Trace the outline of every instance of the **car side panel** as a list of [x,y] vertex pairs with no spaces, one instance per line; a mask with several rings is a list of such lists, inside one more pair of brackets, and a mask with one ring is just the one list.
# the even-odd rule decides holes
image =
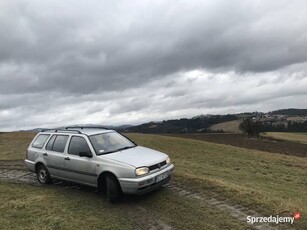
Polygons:
[[96,184],[97,176],[98,176],[95,171],[95,167],[97,167],[96,161],[92,158],[76,156],[77,155],[71,155],[67,154],[66,157],[70,159],[69,160],[65,160],[64,163],[65,176],[63,177],[70,180],[77,181],[81,183],[92,184]]
[[47,168],[52,178],[54,176],[59,176],[59,177],[63,176],[65,172],[63,171],[64,163],[64,157],[65,157],[63,153],[62,153],[46,150],[45,149],[43,154],[42,152],[42,157],[46,163]]

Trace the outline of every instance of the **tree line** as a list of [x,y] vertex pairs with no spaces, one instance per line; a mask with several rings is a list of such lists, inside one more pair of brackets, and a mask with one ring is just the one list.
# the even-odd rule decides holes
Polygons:
[[191,119],[186,118],[170,120],[165,120],[161,122],[151,122],[147,123],[137,126],[131,127],[125,130],[126,131],[130,132],[153,133],[185,133],[200,132],[204,133],[217,132],[224,132],[221,130],[212,131],[210,128],[212,125],[228,121],[236,120],[239,118],[235,115],[229,115],[214,115],[191,118]]
[[276,124],[270,123],[270,124],[259,122],[261,121],[250,119],[252,118],[245,118],[247,119],[243,119],[239,126],[239,128],[242,132],[247,133],[248,137],[254,137],[259,138],[259,134],[262,132],[307,132],[307,120],[303,122],[288,121],[285,123]]

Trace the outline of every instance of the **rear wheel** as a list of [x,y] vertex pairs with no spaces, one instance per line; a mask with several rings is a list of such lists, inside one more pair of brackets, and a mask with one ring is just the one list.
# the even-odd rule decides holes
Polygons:
[[50,175],[46,167],[42,164],[40,165],[39,165],[36,172],[38,181],[40,182],[38,183],[45,184],[50,184],[52,180],[51,179]]
[[106,183],[107,187],[106,189],[107,197],[108,201],[112,203],[115,203],[121,199],[122,195],[122,191],[116,177],[112,175],[107,175],[106,179]]

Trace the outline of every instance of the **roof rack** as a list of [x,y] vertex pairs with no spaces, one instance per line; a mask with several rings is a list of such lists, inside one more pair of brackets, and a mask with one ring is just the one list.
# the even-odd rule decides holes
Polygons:
[[80,134],[81,134],[83,133],[77,130],[63,129],[47,129],[40,131],[42,132],[54,130],[55,133],[60,132],[58,131],[63,132],[74,132]]
[[80,134],[81,134],[83,133],[77,130],[63,129],[59,129],[54,132],[60,131],[63,132],[76,132]]
[[67,129],[65,130],[70,129],[78,129],[76,128],[83,129],[106,129],[107,131],[108,128],[100,126],[69,126],[65,128]]

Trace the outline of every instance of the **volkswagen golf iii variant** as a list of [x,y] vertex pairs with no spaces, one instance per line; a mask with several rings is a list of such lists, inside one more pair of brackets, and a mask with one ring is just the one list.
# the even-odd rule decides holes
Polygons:
[[170,162],[170,158],[164,153],[147,148],[139,146],[129,139],[116,131],[102,128],[72,127],[67,127],[66,129],[60,130],[46,130],[38,133],[29,146],[27,152],[25,163],[29,170],[36,173],[39,182],[45,184],[51,183],[52,179],[56,179],[69,181],[90,186],[97,187],[99,191],[106,192],[108,200],[113,203],[118,200],[122,194],[143,194],[154,190],[169,182],[173,173],[174,165]]

